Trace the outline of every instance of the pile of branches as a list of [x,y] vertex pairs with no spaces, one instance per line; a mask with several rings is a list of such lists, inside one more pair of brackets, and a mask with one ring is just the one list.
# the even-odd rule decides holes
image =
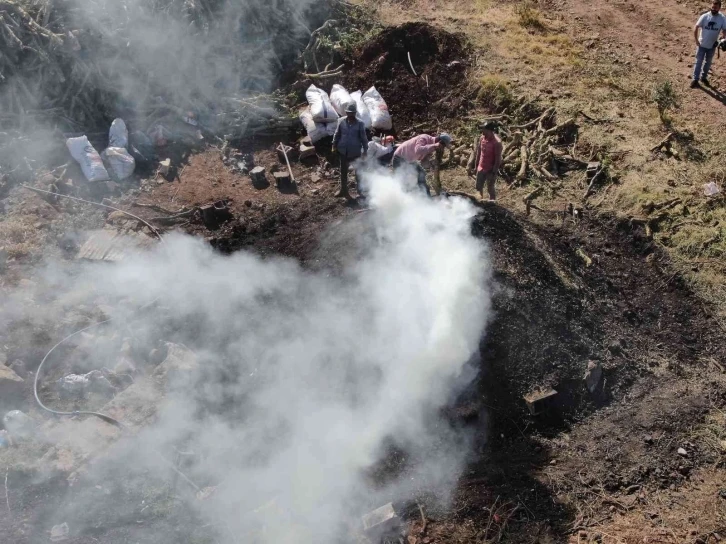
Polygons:
[[574,117],[559,123],[556,122],[556,110],[552,106],[530,121],[520,124],[507,125],[508,115],[499,116],[500,131],[507,139],[503,152],[503,170],[512,180],[511,186],[518,186],[527,180],[536,179],[544,181],[555,181],[561,175],[570,170],[585,169],[588,163],[575,157],[575,147],[578,128]]
[[92,124],[104,113],[93,107],[98,103],[107,102],[100,95],[91,100],[88,94],[92,89],[97,95],[103,87],[97,84],[100,75],[94,67],[73,58],[80,45],[77,32],[54,30],[50,22],[53,10],[52,3],[34,4],[12,0],[0,0],[0,114],[0,120],[4,125],[21,128],[37,124],[38,117],[49,118],[60,121],[69,128]]

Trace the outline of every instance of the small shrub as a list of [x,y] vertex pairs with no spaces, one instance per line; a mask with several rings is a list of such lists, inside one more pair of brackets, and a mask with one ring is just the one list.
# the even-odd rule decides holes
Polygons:
[[505,79],[495,75],[487,75],[480,80],[480,88],[477,94],[477,102],[482,106],[497,111],[502,110],[510,105],[514,101],[514,96],[508,82]]
[[656,106],[661,120],[665,124],[669,122],[668,112],[677,109],[680,105],[680,100],[672,84],[669,80],[655,85],[652,92],[652,99]]
[[543,30],[546,28],[540,12],[537,8],[533,7],[532,2],[525,1],[518,4],[515,8],[515,12],[518,17],[520,25],[526,28],[536,30]]

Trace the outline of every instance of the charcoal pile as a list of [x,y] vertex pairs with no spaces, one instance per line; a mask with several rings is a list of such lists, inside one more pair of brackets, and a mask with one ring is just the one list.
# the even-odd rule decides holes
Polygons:
[[344,73],[342,80],[348,88],[368,88],[373,84],[385,98],[398,127],[410,126],[422,121],[438,117],[443,119],[468,110],[471,101],[476,95],[476,91],[468,92],[467,73],[470,63],[470,50],[463,37],[433,27],[424,23],[408,23],[385,29],[373,39],[363,45],[351,60],[352,68]]

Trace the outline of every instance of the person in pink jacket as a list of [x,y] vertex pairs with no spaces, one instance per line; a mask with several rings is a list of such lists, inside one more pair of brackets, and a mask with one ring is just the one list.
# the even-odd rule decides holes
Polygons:
[[418,135],[402,143],[396,150],[394,154],[392,163],[394,170],[399,168],[404,165],[409,164],[414,166],[417,172],[418,182],[419,187],[423,190],[430,196],[430,191],[426,181],[426,171],[421,163],[427,163],[431,156],[436,150],[448,147],[452,144],[452,137],[444,132],[435,137],[425,134]]

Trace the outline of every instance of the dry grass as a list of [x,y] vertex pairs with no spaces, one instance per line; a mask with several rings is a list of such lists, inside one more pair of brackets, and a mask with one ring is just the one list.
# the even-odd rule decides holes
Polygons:
[[0,223],[0,248],[4,248],[7,252],[9,257],[18,259],[36,256],[45,242],[46,236],[46,232],[35,225],[38,219],[37,216],[15,216],[8,217]]
[[494,74],[490,74],[481,78],[479,82],[480,86],[477,95],[477,101],[481,107],[494,111],[500,111],[512,104],[514,99],[514,95],[509,81],[502,77]]
[[517,15],[519,24],[524,27],[533,30],[544,30],[547,28],[545,24],[540,11],[534,6],[532,2],[526,1],[516,5],[514,9],[515,14]]

